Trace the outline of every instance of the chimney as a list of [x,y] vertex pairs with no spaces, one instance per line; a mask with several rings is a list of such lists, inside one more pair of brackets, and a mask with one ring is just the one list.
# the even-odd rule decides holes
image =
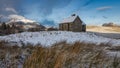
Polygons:
[[76,16],[76,14],[72,14],[71,16]]

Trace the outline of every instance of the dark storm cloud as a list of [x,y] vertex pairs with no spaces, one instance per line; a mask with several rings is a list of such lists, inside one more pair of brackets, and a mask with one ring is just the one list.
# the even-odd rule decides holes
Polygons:
[[51,13],[52,15],[52,11],[55,9],[59,8],[63,8],[67,6],[68,4],[69,6],[69,3],[73,0],[63,0],[65,1],[61,0],[0,0],[0,15],[7,16],[12,14],[16,14],[24,16],[31,18],[34,17],[32,18],[36,19],[41,16],[43,16],[41,17],[45,19],[43,20],[45,24],[49,24],[50,26],[50,24],[54,25],[54,22],[52,21],[46,20],[47,18],[46,17],[50,15]]
[[[32,6],[33,9],[36,8],[37,10],[34,10],[39,12],[45,16],[45,15],[48,15],[51,14],[53,9],[55,9],[55,8],[62,8],[68,5],[72,0],[65,0],[63,1],[63,0],[26,0],[26,2],[24,2],[25,4],[26,2],[30,2],[31,4],[27,4],[27,6],[24,6],[24,4],[23,4],[24,12],[26,12],[28,14],[32,13],[33,11],[32,9],[26,9],[26,8],[30,8]],[[31,1],[31,2],[30,1]]]
[[[53,12],[51,12],[55,9],[56,10],[60,8],[63,8],[67,6],[71,3],[72,0],[63,0],[65,1],[61,0],[26,0],[26,2],[23,2],[23,10],[24,10],[21,14],[26,16],[27,17],[31,17],[37,20],[38,20],[41,19],[42,17],[42,21],[40,20],[41,22],[42,23],[46,25],[49,24],[47,25],[52,25],[50,24],[54,25],[54,22],[47,19],[49,15],[50,16]],[[27,2],[29,2],[29,4],[24,4]]]

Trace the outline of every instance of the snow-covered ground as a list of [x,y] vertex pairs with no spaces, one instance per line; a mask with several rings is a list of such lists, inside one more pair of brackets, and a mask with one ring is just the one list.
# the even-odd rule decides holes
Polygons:
[[[63,41],[65,41],[69,43],[73,43],[77,41],[88,43],[93,43],[97,44],[104,43],[110,43],[110,44],[114,46],[112,47],[119,46],[120,46],[120,40],[119,40],[108,38],[103,37],[95,34],[96,33],[86,32],[75,32],[59,31],[42,31],[40,32],[26,32],[15,34],[13,34],[5,36],[0,36],[0,40],[2,41],[3,40],[9,43],[16,44],[20,46],[22,46],[22,43],[26,44],[29,43],[34,45],[41,44],[43,46],[52,46],[52,44]],[[5,58],[8,59],[4,61],[0,61],[0,67],[6,67],[8,65],[13,64],[10,62],[13,62],[13,63],[16,62],[15,65],[17,65],[18,68],[22,68],[24,61],[26,58],[26,57],[30,55],[28,51],[27,53],[28,49],[24,49],[20,50],[22,51],[20,54],[18,53],[15,54],[15,56],[17,55],[21,57],[13,61],[12,61],[8,58],[12,58],[14,57],[10,57],[13,55],[9,55]],[[120,52],[118,51],[113,51],[107,50],[107,47],[105,50],[109,56],[114,56],[118,55],[116,56],[120,57]],[[7,54],[9,54],[8,52]],[[8,64],[5,64],[6,63]]]
[[107,38],[101,36],[97,36],[93,33],[85,32],[86,33],[82,32],[75,32],[59,31],[51,31],[53,32],[49,31],[51,32],[47,31],[42,31],[40,32],[23,32],[25,33],[14,34],[6,36],[0,36],[0,40],[5,40],[7,42],[19,44],[20,47],[21,45],[20,41],[21,43],[21,41],[26,44],[29,43],[34,44],[32,45],[40,44],[44,46],[50,46],[55,43],[63,41],[67,41],[69,43],[73,43],[77,41],[88,43],[93,43],[97,44],[104,43],[109,43],[113,45],[114,46],[119,46],[120,44],[120,40],[113,39]]

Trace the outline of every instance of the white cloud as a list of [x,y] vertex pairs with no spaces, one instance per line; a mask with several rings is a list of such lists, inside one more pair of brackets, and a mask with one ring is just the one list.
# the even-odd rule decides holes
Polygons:
[[110,6],[102,6],[104,7],[95,8],[98,10],[102,11],[103,10],[107,10],[113,8]]
[[5,9],[5,10],[10,12],[17,13],[17,11],[13,8],[8,7],[6,8]]

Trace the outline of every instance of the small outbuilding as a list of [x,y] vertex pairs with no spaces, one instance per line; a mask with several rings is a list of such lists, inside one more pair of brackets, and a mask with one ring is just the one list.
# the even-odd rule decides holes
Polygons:
[[59,25],[59,30],[66,31],[80,32],[86,32],[86,25],[80,18],[80,17],[74,14],[69,17],[61,21]]

